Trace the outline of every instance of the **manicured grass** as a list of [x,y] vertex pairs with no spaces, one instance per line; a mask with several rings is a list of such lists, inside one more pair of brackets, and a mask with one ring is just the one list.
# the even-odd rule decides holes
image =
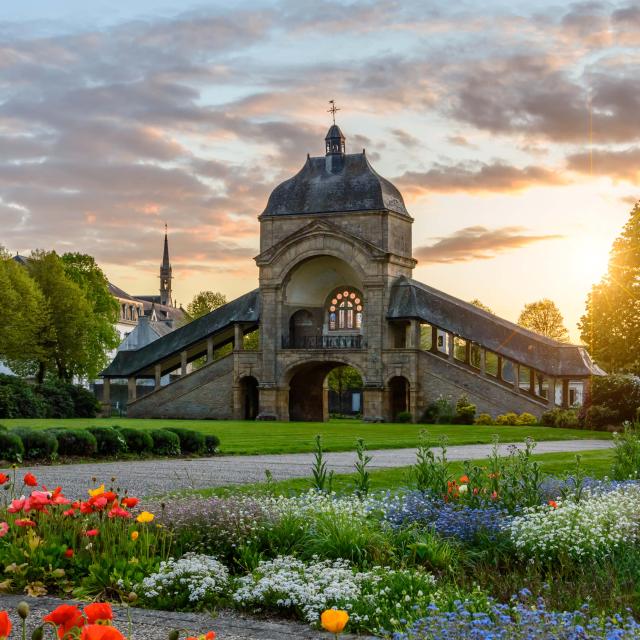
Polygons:
[[353,450],[357,438],[362,437],[369,449],[384,449],[416,447],[420,432],[426,429],[431,439],[436,441],[445,435],[450,445],[491,443],[496,434],[502,443],[520,442],[530,437],[537,441],[584,439],[611,439],[611,433],[532,426],[423,425],[405,424],[373,424],[352,420],[333,420],[327,423],[291,422],[266,422],[108,418],[104,419],[71,419],[67,420],[45,419],[13,419],[0,421],[5,427],[28,426],[35,428],[58,427],[66,426],[74,428],[116,425],[138,428],[155,429],[166,426],[179,426],[195,429],[204,433],[217,435],[221,441],[220,452],[224,454],[266,454],[308,452],[314,449],[315,434],[322,434],[324,448],[328,451]]
[[[226,496],[234,494],[243,494],[258,495],[273,492],[284,495],[307,491],[311,486],[311,481],[308,477],[269,483],[265,482],[214,488],[189,492],[209,496]],[[411,485],[410,467],[399,467],[390,469],[371,471],[371,491],[392,490]],[[613,458],[613,450],[580,451],[581,466],[588,477],[602,478],[610,475]],[[543,473],[562,477],[575,471],[576,453],[550,453],[532,456],[540,465]],[[332,488],[339,493],[347,493],[353,489],[355,474],[340,474],[334,476]],[[463,475],[463,462],[455,461],[450,463],[453,475]],[[486,464],[486,459],[472,461],[473,465],[482,466]]]

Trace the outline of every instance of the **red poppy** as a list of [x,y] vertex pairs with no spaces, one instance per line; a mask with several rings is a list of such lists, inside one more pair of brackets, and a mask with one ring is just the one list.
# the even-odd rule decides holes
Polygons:
[[139,499],[135,497],[124,497],[122,501],[122,505],[128,508],[133,508],[139,503]]
[[35,522],[29,519],[17,519],[14,524],[17,526],[22,527],[31,527],[36,526]]
[[33,487],[38,486],[38,482],[36,478],[31,472],[25,474],[24,479],[24,484],[28,486],[32,486]]
[[0,473],[0,484],[4,484],[8,482],[10,479],[11,478],[7,475],[3,473]]
[[29,499],[21,498],[19,499],[13,499],[10,506],[6,510],[10,513],[18,513],[24,509],[27,513],[30,504]]
[[461,484],[462,483],[465,484],[469,482],[469,479],[467,475],[462,475],[459,480]]
[[89,624],[107,623],[113,620],[113,612],[110,604],[106,603],[93,603],[88,605],[84,609],[84,613]]
[[9,637],[12,628],[12,624],[10,620],[6,611],[0,611],[0,640],[5,640]]
[[111,510],[109,511],[108,516],[110,518],[120,517],[121,518],[132,518],[131,513],[120,507],[115,503]]
[[66,510],[63,512],[63,515],[69,517],[69,516],[73,516],[75,513],[75,509],[71,508]]
[[64,553],[64,555],[65,557],[70,559],[71,558],[74,556],[74,550],[68,547]]
[[85,532],[85,536],[90,537],[94,537],[99,535],[99,530],[97,529],[90,529]]
[[102,494],[102,496],[106,499],[108,503],[116,501],[118,499],[118,495],[115,492],[111,491],[107,491]]
[[76,606],[64,604],[59,606],[49,614],[43,618],[43,621],[51,623],[57,627],[57,634],[60,639],[64,639],[70,630],[82,628],[85,624],[85,619],[81,611]]
[[554,500],[549,500],[548,504],[553,508],[558,508],[558,503]]
[[81,640],[126,640],[124,635],[114,627],[102,625],[89,625],[82,628]]

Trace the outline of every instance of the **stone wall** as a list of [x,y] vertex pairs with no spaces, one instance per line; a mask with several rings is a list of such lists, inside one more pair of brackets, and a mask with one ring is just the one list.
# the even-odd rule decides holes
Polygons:
[[233,415],[233,372],[234,358],[232,354],[192,372],[171,384],[149,394],[128,405],[127,413],[128,417],[145,418],[215,419],[231,419]]

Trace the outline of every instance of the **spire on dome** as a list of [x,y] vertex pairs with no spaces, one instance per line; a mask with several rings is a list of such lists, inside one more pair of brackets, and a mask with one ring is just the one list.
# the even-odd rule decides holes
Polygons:
[[335,118],[336,112],[341,110],[335,106],[335,100],[330,100],[329,102],[331,106],[328,112],[332,114],[333,122],[332,126],[329,129],[325,138],[326,148],[326,155],[345,155],[345,138],[339,127],[335,122]]
[[172,289],[171,285],[172,277],[172,269],[169,258],[168,237],[168,228],[165,222],[165,232],[164,243],[163,260],[160,269],[160,304],[168,306],[172,306]]

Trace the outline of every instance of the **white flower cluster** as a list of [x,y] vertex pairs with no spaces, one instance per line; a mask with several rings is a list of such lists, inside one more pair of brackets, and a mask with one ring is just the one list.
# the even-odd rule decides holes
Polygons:
[[161,563],[158,572],[150,575],[143,580],[142,587],[145,597],[152,599],[163,596],[182,596],[186,590],[190,603],[203,602],[211,597],[222,593],[227,589],[229,582],[229,574],[227,568],[212,556],[189,553],[177,560],[171,559]]
[[300,610],[308,622],[315,623],[323,610],[333,607],[351,610],[355,601],[360,597],[362,581],[376,579],[371,573],[354,573],[347,560],[325,561],[315,560],[311,563],[307,564],[291,556],[280,556],[272,561],[262,561],[252,574],[239,579],[238,587],[233,595],[234,600],[241,605],[270,605],[282,608],[294,608]]
[[549,505],[527,509],[523,515],[513,519],[509,527],[511,537],[515,545],[525,555],[537,558],[547,559],[565,556],[575,560],[608,554],[622,543],[632,543],[640,540],[640,486],[624,486],[607,493],[593,492],[578,502],[557,500],[557,507]]
[[290,497],[283,496],[262,498],[260,502],[265,511],[282,516],[292,514],[305,518],[323,513],[346,515],[355,518],[361,519],[366,517],[369,510],[367,503],[355,497],[347,496],[338,496],[334,493],[330,494],[312,490],[306,493]]

